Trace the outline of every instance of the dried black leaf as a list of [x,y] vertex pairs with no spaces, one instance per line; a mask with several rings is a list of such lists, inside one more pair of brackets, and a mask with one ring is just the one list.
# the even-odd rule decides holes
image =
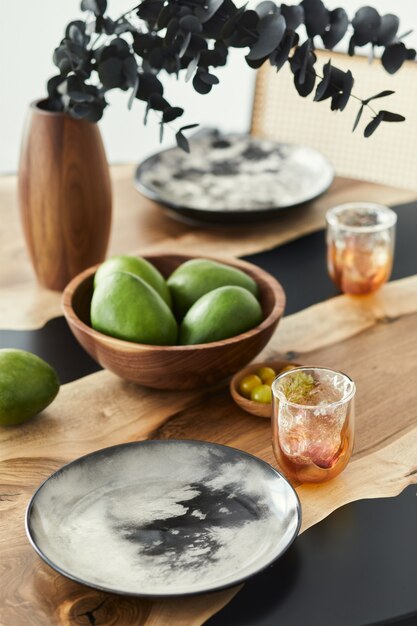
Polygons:
[[86,117],[89,113],[89,108],[88,104],[77,103],[72,107],[71,108],[71,112],[73,117],[77,119],[82,119]]
[[165,45],[169,46],[173,43],[178,34],[179,28],[179,20],[175,17],[170,20],[170,21],[167,27],[164,40],[165,41]]
[[383,116],[383,121],[390,122],[400,122],[405,121],[406,118],[402,115],[391,112],[385,110],[381,110],[378,114]]
[[249,60],[246,56],[246,59],[247,65],[253,69],[257,69],[261,67],[268,59],[268,56],[267,56],[257,60]]
[[316,101],[320,101],[327,98],[331,96],[334,92],[328,93],[329,89],[330,80],[331,72],[331,61],[329,60],[323,67],[323,77],[317,88],[316,93],[314,99]]
[[259,15],[253,10],[249,10],[244,13],[239,23],[239,30],[253,31],[257,28],[260,21]]
[[312,51],[312,44],[310,39],[307,39],[302,45],[297,47],[290,61],[291,70],[294,75],[298,73],[298,81],[301,85],[304,82],[307,72],[311,72],[317,57],[315,55]]
[[123,73],[125,80],[126,86],[135,86],[137,79],[137,75],[138,70],[137,63],[135,57],[132,55],[123,60]]
[[93,95],[86,92],[74,90],[68,90],[67,92],[72,102],[77,103],[86,103],[93,102],[95,99]]
[[69,111],[70,115],[76,119],[83,119],[87,120],[91,122],[96,122],[102,117],[103,111],[106,105],[105,101],[99,102],[96,101],[91,103],[77,103],[71,106]]
[[271,0],[264,0],[257,5],[255,10],[258,16],[261,18],[269,14],[277,13],[278,12],[278,8],[276,4],[276,3]]
[[103,46],[96,51],[96,57],[99,63],[108,58],[117,57],[121,59],[126,58],[131,55],[130,45],[123,39],[119,37],[115,37],[111,42],[111,44]]
[[246,6],[244,5],[241,7],[229,17],[229,18],[223,25],[219,34],[219,38],[223,39],[227,39],[232,36],[236,29],[238,23],[241,18],[245,12]]
[[[97,16],[95,24],[95,29],[94,29],[96,33],[104,33],[108,35],[113,35],[116,31],[116,26],[112,19],[107,17],[101,16]],[[117,33],[122,33],[126,31],[126,27],[124,28],[119,28]]]
[[159,93],[161,96],[163,93],[163,88],[162,84],[156,76],[149,72],[144,72],[139,75],[139,84],[136,96],[139,99],[147,101],[151,94]]
[[355,35],[353,34],[350,39],[349,41],[348,50],[348,54],[349,56],[353,56],[355,53],[355,46],[356,44]]
[[212,18],[222,5],[225,0],[207,0],[195,9],[195,15],[203,24]]
[[139,82],[139,74],[137,74],[135,83],[133,86],[131,93],[129,97],[128,104],[127,103],[128,110],[131,110],[135,98],[137,93]]
[[86,11],[88,10],[93,11],[96,16],[102,16],[105,12],[107,8],[107,0],[81,0],[81,10]]
[[157,20],[157,27],[160,29],[166,28],[172,18],[176,13],[177,7],[171,3],[169,3],[162,8]]
[[304,21],[307,31],[308,37],[312,38],[317,35],[322,35],[327,27],[329,19],[328,16],[328,12],[323,3],[322,0],[303,0],[301,4],[304,10]]
[[387,14],[381,17],[381,22],[374,44],[382,46],[386,46],[392,43],[395,38],[398,31],[399,25],[399,18],[392,14]]
[[82,68],[83,64],[89,60],[89,52],[82,46],[68,39],[64,39],[61,43],[59,47],[54,50],[53,57],[53,62],[59,69],[62,74],[66,74],[72,71],[77,71]]
[[51,98],[57,95],[59,86],[65,81],[66,84],[66,79],[64,75],[60,74],[60,75],[55,76],[48,80],[47,85],[48,96]]
[[157,47],[159,47],[162,45],[163,39],[155,34],[145,33],[135,33],[133,40],[133,50],[140,56],[145,56],[151,51]]
[[385,90],[373,96],[366,99],[362,100],[363,104],[366,105],[373,100],[388,96],[394,94],[395,92],[391,90]]
[[142,1],[138,8],[137,13],[138,17],[148,23],[153,30],[157,24],[158,18],[164,5],[164,0],[142,0]]
[[197,72],[194,77],[193,80],[193,86],[196,91],[201,94],[204,95],[208,94],[211,90],[212,89],[212,85],[203,81]]
[[356,116],[352,130],[352,132],[354,132],[358,125],[363,113],[364,108],[364,104],[363,103],[360,107]]
[[309,95],[313,91],[315,84],[316,79],[316,75],[314,72],[310,72],[306,73],[302,82],[300,80],[300,75],[301,71],[300,70],[294,74],[294,84],[296,89],[300,96],[305,97]]
[[191,40],[191,32],[187,32],[185,36],[178,54],[178,57],[181,58],[184,56],[187,50]]
[[219,81],[218,77],[202,69],[198,69],[198,77],[205,83],[209,85],[214,85],[219,83]]
[[117,57],[111,57],[100,63],[98,67],[98,74],[101,82],[106,90],[124,86],[125,82],[125,79],[123,71],[123,61]]
[[[168,72],[176,69],[176,55],[173,51],[172,47],[155,47],[147,56],[147,60],[152,68],[157,70],[166,69]],[[174,63],[173,69],[170,67],[173,61]]]
[[148,102],[149,106],[154,110],[161,111],[163,111],[170,106],[168,102],[158,93],[152,93],[149,97]]
[[269,14],[262,18],[259,23],[257,29],[260,37],[252,47],[246,58],[249,60],[256,60],[268,56],[280,43],[284,35],[286,28],[285,18],[280,14],[276,13],[274,14]]
[[285,19],[287,28],[292,30],[296,30],[304,21],[304,11],[303,6],[299,5],[293,5],[289,6],[285,4],[281,4],[280,10]]
[[334,48],[342,39],[346,33],[349,24],[349,20],[346,11],[341,8],[337,8],[329,13],[329,24],[321,36],[324,46],[328,49]]
[[379,112],[365,128],[364,133],[365,138],[366,137],[370,137],[374,132],[383,120],[383,117]]
[[202,51],[208,49],[208,44],[202,35],[196,34],[191,34],[190,42],[187,49],[186,56],[189,60],[193,58]]
[[164,123],[168,123],[173,121],[179,117],[184,113],[183,109],[179,107],[167,107],[163,112],[163,118],[162,118]]
[[175,136],[177,145],[178,147],[188,153],[190,152],[190,148],[189,143],[187,139],[183,134],[181,131],[178,131]]
[[149,103],[148,103],[146,107],[143,121],[143,125],[146,126],[147,124],[149,111],[151,110]]
[[200,33],[202,30],[202,25],[198,19],[193,15],[188,15],[179,19],[179,25],[182,30],[186,32],[193,33]]
[[287,31],[277,50],[273,52],[270,56],[270,60],[271,64],[275,67],[278,72],[288,59],[290,53],[292,48],[298,44],[299,38],[298,34],[293,31],[287,30]]
[[181,127],[180,130],[181,131],[192,129],[197,127],[200,125],[197,123],[192,124],[186,125]]
[[204,67],[212,66],[215,67],[226,65],[227,55],[225,56],[220,52],[216,49],[211,50],[205,50],[201,51],[199,61],[199,66]]
[[80,20],[76,20],[69,23],[66,28],[65,33],[65,37],[73,41],[81,46],[86,47],[90,39],[90,35],[86,34],[86,23]]
[[347,104],[350,97],[354,82],[352,72],[348,71],[343,74],[342,83],[340,91],[332,96],[331,105],[331,110],[338,110],[343,111]]
[[352,21],[352,25],[354,29],[355,45],[362,46],[375,40],[378,34],[382,21],[378,11],[372,7],[367,6],[359,9],[356,13]]
[[401,42],[390,45],[386,48],[381,58],[381,61],[384,68],[388,73],[393,74],[399,70],[406,59],[408,55],[406,46]]
[[198,65],[199,60],[200,58],[200,54],[198,53],[190,62],[187,68],[186,76],[185,77],[185,81],[187,82],[190,80],[194,73]]

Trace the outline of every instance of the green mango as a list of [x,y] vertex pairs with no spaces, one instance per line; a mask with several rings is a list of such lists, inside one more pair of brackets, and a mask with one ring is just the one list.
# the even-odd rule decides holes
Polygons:
[[175,270],[167,280],[167,284],[172,295],[174,311],[177,319],[182,319],[193,304],[204,295],[209,292],[220,287],[231,285],[239,286],[246,289],[256,297],[258,296],[258,288],[256,283],[249,275],[238,269],[215,261],[203,259],[193,259],[184,263]]
[[26,421],[41,412],[54,400],[59,390],[60,384],[56,371],[42,359],[32,353],[17,349],[0,349],[0,426],[16,425]]
[[167,304],[151,286],[138,276],[125,272],[113,272],[99,280],[92,297],[90,313],[92,326],[95,330],[119,339],[139,343],[155,345],[174,345],[177,339],[178,329],[173,313]]
[[246,289],[238,286],[224,286],[216,289],[202,296],[188,311],[184,318],[180,327],[180,344],[185,345],[206,343],[220,340],[235,336],[245,332],[259,324],[263,318],[262,308],[255,296]]
[[96,287],[103,278],[116,271],[128,272],[137,276],[153,287],[166,303],[171,307],[172,304],[170,292],[162,275],[150,262],[143,258],[134,256],[122,255],[112,257],[100,265],[94,277],[94,286]]

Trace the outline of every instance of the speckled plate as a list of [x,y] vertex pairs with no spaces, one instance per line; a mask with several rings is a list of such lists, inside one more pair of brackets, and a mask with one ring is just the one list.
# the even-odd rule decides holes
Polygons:
[[223,134],[212,129],[203,129],[190,138],[191,151],[189,155],[178,148],[164,150],[146,159],[136,170],[135,181],[137,189],[147,197],[159,203],[174,217],[190,220],[218,223],[228,223],[236,225],[276,217],[286,210],[302,206],[324,193],[333,181],[334,173],[331,164],[319,151],[307,146],[283,143],[243,134]]
[[26,518],[27,534],[34,548],[44,561],[58,572],[73,580],[104,591],[139,596],[176,596],[212,591],[237,584],[265,568],[285,551],[297,535],[301,521],[300,503],[294,490],[283,476],[268,464],[255,457],[233,448],[199,441],[174,441],[162,440],[129,443],[101,450],[80,458],[59,469],[38,488],[28,506]]

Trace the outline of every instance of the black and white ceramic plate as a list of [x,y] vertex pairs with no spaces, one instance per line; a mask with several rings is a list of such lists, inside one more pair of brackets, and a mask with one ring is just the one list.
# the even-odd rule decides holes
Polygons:
[[253,221],[266,217],[274,217],[286,209],[301,205],[319,196],[327,190],[334,177],[333,168],[325,157],[313,148],[300,145],[281,143],[240,134],[223,135],[214,130],[203,130],[190,139],[191,152],[188,154],[178,148],[165,150],[148,158],[137,169],[135,177],[136,185],[140,192],[183,217],[205,221],[238,223]]
[[211,591],[239,583],[263,569],[280,556],[292,542],[299,531],[301,516],[298,497],[286,479],[271,466],[257,458],[233,448],[199,441],[162,441],[137,442],[104,449],[80,458],[61,468],[42,484],[32,497],[27,510],[26,527],[30,541],[40,556],[58,572],[76,581],[105,591],[142,596],[176,596]]

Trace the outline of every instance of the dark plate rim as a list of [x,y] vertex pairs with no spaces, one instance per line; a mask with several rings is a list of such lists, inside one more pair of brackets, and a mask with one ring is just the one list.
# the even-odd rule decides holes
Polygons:
[[[299,533],[302,521],[302,512],[300,499],[296,491],[285,476],[270,464],[256,456],[231,446],[201,440],[185,439],[175,439],[155,440],[151,439],[118,444],[99,449],[81,456],[63,465],[44,480],[35,491],[31,497],[27,506],[25,516],[25,528],[28,539],[31,545],[40,558],[50,567],[58,573],[75,582],[103,592],[132,597],[157,598],[167,598],[193,596],[220,591],[237,586],[257,575],[269,567],[286,552],[295,540]],[[295,497],[297,521],[296,527],[290,540],[284,548],[270,561],[252,573],[231,583],[221,585],[205,590],[175,593],[159,594],[132,592],[111,588],[88,582],[69,573],[53,563],[45,553],[40,549],[31,533],[30,520],[32,509],[37,495],[48,481],[62,473],[71,466],[76,464],[85,459],[101,454],[106,451],[129,447],[139,447],[150,443],[165,444],[185,443],[224,448],[254,460],[258,463],[265,466],[278,478],[282,479]]]
[[[135,170],[134,179],[136,190],[149,199],[161,205],[179,213],[188,212],[194,215],[195,217],[190,216],[191,219],[198,219],[198,216],[212,217],[254,216],[258,215],[261,217],[294,208],[302,206],[316,199],[325,193],[334,181],[335,177],[335,170],[328,158],[322,153],[314,147],[296,143],[275,141],[276,145],[295,146],[306,148],[313,150],[322,157],[327,164],[331,174],[329,184],[321,191],[305,198],[301,201],[283,206],[273,206],[260,209],[236,209],[228,211],[214,210],[210,210],[181,205],[171,201],[161,198],[156,190],[152,187],[146,185],[139,179],[143,170],[149,167],[156,158],[165,153],[176,149],[175,146],[164,149],[154,153],[138,164]],[[228,133],[232,135],[248,135],[245,133]]]

